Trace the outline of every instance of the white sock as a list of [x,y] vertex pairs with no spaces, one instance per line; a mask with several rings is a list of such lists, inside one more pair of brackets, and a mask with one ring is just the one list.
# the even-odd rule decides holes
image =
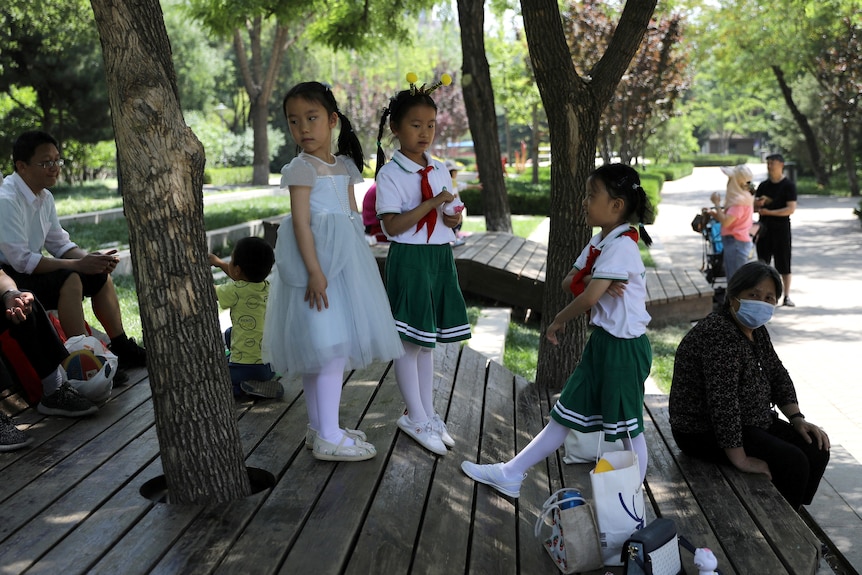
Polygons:
[[51,395],[61,386],[64,381],[64,377],[59,365],[53,372],[41,380],[43,391],[43,395]]
[[622,438],[623,445],[626,450],[632,450],[637,454],[641,477],[641,483],[643,483],[645,479],[647,469],[648,457],[647,447],[644,434],[642,433],[632,438],[626,437]]
[[[339,425],[340,400],[343,383],[343,375],[346,358],[335,358],[328,363],[317,373],[308,375],[313,381],[312,385],[316,387],[316,394],[317,422],[319,426],[317,430],[319,438],[329,442],[337,444],[342,441],[343,433]],[[348,437],[344,436],[343,445],[353,445],[354,441]],[[304,387],[306,375],[303,379]]]
[[[424,413],[427,419],[431,419],[435,415],[433,386],[434,380],[434,349],[420,346],[420,348],[417,359],[417,367],[419,391]],[[413,418],[414,422],[417,419]]]
[[403,356],[394,360],[394,365],[396,380],[406,405],[409,419],[415,423],[422,423],[428,419],[425,413],[420,390],[419,363],[420,346],[404,340],[403,345],[405,352]]
[[552,454],[563,444],[570,429],[558,423],[554,419],[550,419],[548,423],[538,435],[519,453],[511,460],[503,465],[502,469],[504,476],[513,480],[520,479],[533,466],[542,461]]
[[319,432],[320,426],[318,415],[318,407],[317,394],[318,388],[316,384],[318,374],[303,374],[302,378],[302,382],[306,403],[309,425],[314,432]]

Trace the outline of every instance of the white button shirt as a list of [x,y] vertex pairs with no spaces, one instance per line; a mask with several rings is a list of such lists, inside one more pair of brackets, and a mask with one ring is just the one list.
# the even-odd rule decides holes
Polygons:
[[[379,217],[385,214],[400,214],[416,208],[423,201],[420,187],[421,177],[418,172],[424,167],[407,158],[400,150],[394,153],[391,161],[383,166],[377,176],[376,211]],[[429,239],[425,225],[417,233],[416,225],[395,237],[384,230],[390,241],[407,244],[445,244],[455,241],[455,234],[452,229],[444,225],[440,206],[435,210],[437,215],[437,223]],[[426,160],[435,167],[427,174],[432,191],[436,197],[444,188],[451,193],[455,192],[450,175],[443,163],[435,160],[426,152]]]
[[0,185],[0,263],[11,266],[20,273],[32,274],[42,257],[42,249],[58,258],[78,245],[71,241],[68,233],[61,227],[56,211],[53,195],[45,188],[36,195],[16,172],[4,179]]

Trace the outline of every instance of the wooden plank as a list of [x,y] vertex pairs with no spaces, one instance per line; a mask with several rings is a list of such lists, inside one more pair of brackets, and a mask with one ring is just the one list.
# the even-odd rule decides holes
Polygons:
[[511,241],[513,237],[511,234],[499,233],[494,233],[491,243],[486,246],[483,250],[472,257],[474,264],[484,266],[488,266],[490,261],[494,259],[500,252],[504,250],[506,245]]
[[511,236],[502,249],[487,262],[487,266],[506,271],[512,258],[519,252],[527,240],[517,236]]
[[[501,495],[491,487],[475,482],[474,522],[468,568],[469,573],[508,573],[516,571],[516,556],[510,550],[517,548],[516,509],[515,500]],[[514,419],[514,391],[511,376],[507,378],[498,370],[488,374],[485,392],[480,443],[479,463],[495,463],[511,459],[514,455],[515,440]],[[475,352],[468,347],[462,355]]]
[[[738,497],[716,465],[689,457],[681,453],[675,444],[667,444],[704,516],[711,526],[731,566],[740,574],[759,573],[779,574],[788,572]],[[667,411],[667,395],[653,395],[645,398],[653,421],[664,437],[672,437]]]
[[[57,517],[74,518],[101,508],[118,491],[122,489],[127,479],[152,462],[158,452],[151,404],[147,404],[125,418],[97,441],[84,446],[60,464],[22,489],[17,496],[4,505],[0,515],[4,530],[14,530],[0,548],[0,565],[13,565],[22,570],[47,553],[78,527],[77,521],[56,521]],[[89,553],[99,553],[123,533],[100,530],[94,533]],[[92,465],[94,469],[84,477],[78,476],[73,469],[86,470]],[[137,446],[133,449],[127,446],[133,442]],[[72,547],[76,554],[81,550]]]
[[[676,523],[678,532],[698,547],[708,547],[716,554],[723,574],[730,575],[736,572],[727,558],[725,551],[716,537],[694,497],[681,496],[689,491],[689,487],[675,459],[672,446],[668,443],[674,439],[664,437],[650,417],[650,406],[655,400],[648,396],[644,399],[647,406],[644,413],[645,433],[649,455],[649,462],[647,472],[647,485],[650,495],[659,511],[660,516],[671,518]],[[689,568],[691,561],[684,561],[688,573],[697,573]]]
[[656,269],[655,274],[661,283],[665,296],[667,302],[672,302],[684,299],[683,294],[674,278],[671,270]]
[[647,292],[647,301],[654,304],[660,303],[664,303],[668,301],[667,295],[665,293],[664,288],[655,268],[647,268],[645,277]]
[[455,572],[466,572],[473,519],[471,512],[474,495],[474,482],[461,471],[460,465],[463,460],[475,460],[479,429],[482,413],[482,403],[479,399],[485,392],[487,358],[467,347],[462,347],[447,418],[447,427],[457,443],[445,457],[438,458],[433,482],[427,495],[425,515],[422,524],[422,528],[414,548],[413,573],[444,575]]
[[[387,469],[388,458],[384,456],[395,438],[394,449],[413,462],[411,474],[419,484],[418,489],[422,490],[422,482],[428,483],[436,457],[402,433],[398,433],[394,422],[402,413],[401,395],[396,384],[378,385],[362,418],[363,427],[369,439],[378,449],[378,456],[368,461],[355,463],[333,463],[317,461],[315,474],[332,469],[329,481],[319,481],[318,496],[311,506],[299,533],[279,568],[280,573],[290,574],[311,572],[328,573],[340,573],[355,550],[355,534],[360,530],[367,512],[373,503]],[[406,501],[402,501],[399,510],[407,514]],[[411,540],[409,532],[405,527],[406,539]],[[296,460],[311,458],[307,455]],[[415,498],[408,503],[415,505]],[[288,472],[293,472],[294,463]]]
[[533,256],[533,255],[541,244],[527,240],[525,240],[519,247],[518,251],[513,256],[506,265],[504,270],[520,278],[524,267]]
[[702,296],[705,296],[711,298],[714,294],[714,288],[706,279],[702,272],[692,270],[684,270],[689,280]]
[[[518,515],[517,527],[520,544],[519,561],[520,573],[529,573],[538,572],[538,568],[550,572],[554,569],[554,563],[534,534],[534,525],[541,512],[542,504],[560,483],[559,473],[551,480],[547,460],[530,469],[522,485],[517,511]],[[546,423],[543,395],[535,383],[527,382],[522,376],[514,376],[515,396],[515,451],[520,452],[544,427]]]
[[683,299],[689,299],[702,297],[700,290],[693,284],[686,270],[672,270],[673,276],[683,295]]
[[483,233],[475,233],[469,237],[465,245],[460,247],[459,251],[453,251],[456,262],[462,261],[472,261],[475,256],[480,253],[491,243],[496,235],[495,233]]
[[820,542],[801,518],[769,481],[764,478],[748,475],[728,466],[722,466],[722,471],[772,547],[790,573],[810,575],[817,572],[820,559]]

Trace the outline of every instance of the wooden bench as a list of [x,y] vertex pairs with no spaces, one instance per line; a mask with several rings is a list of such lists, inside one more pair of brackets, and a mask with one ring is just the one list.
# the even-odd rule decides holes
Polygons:
[[[35,439],[29,448],[0,455],[0,561],[5,573],[129,574],[146,573],[343,573],[347,574],[408,573],[436,574],[557,573],[555,567],[533,535],[533,524],[548,493],[567,485],[589,495],[588,465],[562,465],[561,452],[531,469],[517,502],[469,479],[460,470],[461,460],[492,462],[510,458],[542,429],[554,397],[467,347],[447,343],[435,352],[435,402],[457,443],[447,456],[436,457],[399,431],[395,423],[403,405],[390,364],[376,364],[347,374],[341,405],[341,424],[364,429],[379,455],[368,462],[339,464],[315,460],[304,446],[306,415],[300,380],[288,379],[283,401],[237,402],[236,413],[247,466],[268,470],[277,479],[274,487],[226,505],[177,506],[154,503],[139,494],[142,485],[162,473],[148,381],[144,370],[132,370],[129,384],[120,387],[96,416],[77,420],[42,416],[5,391],[2,404]],[[646,485],[647,517],[669,516],[696,545],[712,547],[725,574],[814,574],[819,547],[803,523],[766,480],[690,460],[679,454],[668,434],[664,396],[649,396],[646,403],[646,431],[651,460]],[[685,557],[686,573],[695,574],[690,557]]]

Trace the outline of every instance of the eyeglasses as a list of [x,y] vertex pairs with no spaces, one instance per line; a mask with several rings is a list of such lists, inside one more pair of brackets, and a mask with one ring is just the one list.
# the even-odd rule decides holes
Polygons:
[[61,168],[64,166],[65,162],[63,159],[48,161],[33,164],[40,167],[44,169]]

